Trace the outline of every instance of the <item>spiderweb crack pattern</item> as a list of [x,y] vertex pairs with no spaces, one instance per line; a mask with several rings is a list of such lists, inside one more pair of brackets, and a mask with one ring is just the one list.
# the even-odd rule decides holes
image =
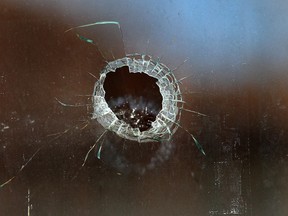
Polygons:
[[[171,70],[165,65],[159,62],[153,60],[151,56],[138,54],[130,54],[123,58],[108,62],[105,68],[101,71],[99,80],[95,83],[93,95],[93,112],[92,119],[96,119],[104,128],[114,132],[121,137],[129,140],[141,142],[157,142],[166,140],[170,140],[172,136],[176,131],[179,125],[181,114],[181,108],[183,108],[183,104],[181,92],[176,78]],[[116,115],[109,107],[105,99],[104,81],[105,83],[106,74],[115,72],[117,69],[126,66],[129,68],[130,73],[144,73],[152,77],[158,79],[156,83],[158,86],[163,99],[162,100],[162,108],[156,117],[155,121],[152,122],[151,128],[145,131],[140,131],[139,128],[134,128],[122,120],[118,119]]]

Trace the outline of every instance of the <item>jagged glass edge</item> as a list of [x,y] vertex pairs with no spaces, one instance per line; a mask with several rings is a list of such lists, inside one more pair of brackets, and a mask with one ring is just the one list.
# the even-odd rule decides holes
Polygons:
[[[105,68],[101,71],[99,80],[95,83],[93,95],[92,99],[93,109],[92,119],[95,119],[106,129],[114,132],[121,137],[130,140],[140,142],[157,142],[165,140],[170,140],[173,134],[175,133],[179,126],[181,114],[181,108],[183,108],[183,101],[179,85],[172,71],[165,65],[159,62],[153,60],[151,56],[138,54],[129,54],[123,58],[108,62]],[[138,128],[133,128],[128,124],[122,120],[119,120],[117,117],[109,107],[105,99],[105,91],[103,85],[107,74],[111,72],[115,72],[117,68],[125,67],[123,66],[128,66],[131,73],[144,73],[159,80],[156,83],[159,87],[160,92],[162,96],[162,108],[156,117],[156,118],[149,129],[141,132]]]

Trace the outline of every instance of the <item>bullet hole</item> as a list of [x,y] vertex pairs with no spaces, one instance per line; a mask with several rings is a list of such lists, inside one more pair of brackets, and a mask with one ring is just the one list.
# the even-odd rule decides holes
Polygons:
[[122,120],[128,124],[133,128],[139,128],[140,132],[145,131],[151,128],[151,123],[155,121],[157,116],[159,112],[162,108],[162,97],[160,93],[158,85],[156,83],[157,79],[151,77],[144,73],[130,73],[129,69],[130,68],[126,66],[121,68],[117,68],[113,74],[113,72],[107,73],[107,75],[104,84],[105,95],[105,99],[109,107],[116,115],[119,120]]
[[[126,54],[124,45],[123,34],[119,22],[113,21],[105,21],[82,25],[68,30],[65,32],[77,30],[76,34],[79,39],[96,47],[101,59],[107,63],[105,67],[100,71],[99,78],[95,83],[92,98],[92,104],[89,104],[89,108],[92,107],[92,112],[91,121],[97,120],[104,129],[102,133],[86,153],[82,167],[84,166],[91,151],[95,148],[97,158],[110,165],[122,173],[128,173],[132,171],[142,174],[147,170],[151,170],[168,159],[172,153],[173,147],[173,141],[172,137],[179,127],[188,133],[192,138],[198,149],[205,155],[203,148],[189,131],[181,126],[180,122],[182,110],[199,115],[204,115],[194,111],[184,108],[184,103],[180,89],[179,84],[185,77],[178,80],[174,77],[174,72],[178,67],[172,70],[158,60],[154,60],[151,56],[137,53],[131,54]],[[100,37],[104,35],[115,35],[119,40],[113,40],[113,43],[120,42],[121,45],[115,47],[110,51],[111,55],[106,53],[107,45],[111,46],[111,41],[105,43],[107,36]],[[96,31],[81,31],[94,26],[106,26],[107,28],[100,28]],[[75,107],[78,105],[69,105],[57,100],[61,105]],[[91,75],[96,78],[92,73]]]
[[95,84],[93,95],[93,112],[92,119],[95,119],[106,129],[114,132],[121,137],[129,140],[141,142],[156,142],[169,140],[176,131],[179,126],[181,111],[183,104],[182,97],[178,83],[172,71],[165,65],[159,62],[155,61],[149,55],[130,54],[123,58],[108,62],[105,68],[101,71],[99,80]]

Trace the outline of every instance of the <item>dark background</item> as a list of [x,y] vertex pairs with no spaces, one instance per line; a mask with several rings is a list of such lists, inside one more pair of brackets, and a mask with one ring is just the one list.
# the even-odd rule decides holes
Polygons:
[[[9,0],[0,2],[0,180],[1,184],[16,175],[11,182],[0,188],[0,215],[28,215],[28,206],[31,215],[218,215],[288,216],[288,180],[287,121],[288,91],[287,87],[288,29],[288,6],[286,1],[228,1],[224,0],[206,1],[118,1],[114,0],[80,1]],[[162,57],[161,62],[174,69],[189,57],[187,62],[176,70],[175,74],[178,79],[192,75],[180,85],[187,108],[203,113],[210,117],[203,117],[183,112],[182,125],[195,135],[206,151],[205,157],[196,149],[189,134],[179,129],[176,134],[168,160],[143,175],[122,173],[108,162],[98,160],[94,151],[90,155],[85,166],[79,171],[87,152],[104,129],[93,121],[84,128],[91,109],[84,107],[63,107],[56,101],[55,97],[68,103],[90,103],[89,97],[75,96],[91,94],[95,80],[89,73],[97,75],[105,64],[94,47],[81,41],[73,34],[63,32],[71,27],[103,20],[119,21],[122,29],[126,53],[147,53],[155,57]],[[112,42],[105,52],[118,46],[118,35],[108,34],[105,41]],[[141,145],[135,149],[134,159],[141,154],[149,158],[150,151]],[[29,161],[26,167],[20,172],[21,167]],[[55,133],[63,133],[59,138]],[[31,158],[38,149],[37,155]]]

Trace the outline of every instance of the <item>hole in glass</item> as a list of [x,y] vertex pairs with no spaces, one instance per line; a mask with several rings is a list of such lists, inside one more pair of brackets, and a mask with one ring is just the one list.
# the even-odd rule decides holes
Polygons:
[[158,86],[156,83],[157,79],[150,76],[144,73],[130,73],[128,66],[123,66],[125,67],[118,68],[113,72],[107,73],[105,81],[104,80],[105,99],[109,107],[115,114],[119,120],[123,120],[133,128],[139,128],[140,132],[148,130],[151,126],[152,122],[155,121],[157,115],[162,108],[162,97]]

